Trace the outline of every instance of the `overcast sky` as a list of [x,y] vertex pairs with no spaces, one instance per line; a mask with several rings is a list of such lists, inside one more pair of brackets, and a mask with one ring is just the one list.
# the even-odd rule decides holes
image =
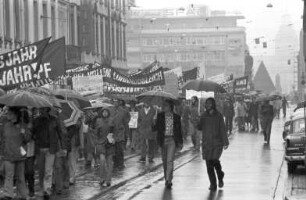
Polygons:
[[[264,36],[266,41],[271,44],[269,47],[273,47],[273,41],[280,25],[281,25],[281,17],[285,14],[289,14],[291,19],[292,26],[295,30],[297,36],[302,26],[302,22],[301,18],[303,11],[303,0],[136,0],[136,7],[145,9],[162,8],[168,7],[173,8],[185,7],[192,4],[199,4],[208,5],[211,10],[239,11],[247,18],[239,23],[246,27],[247,35],[247,39],[250,46],[250,49],[254,38]],[[271,8],[267,8],[267,4],[271,3],[274,6]],[[272,49],[267,51],[273,52]]]

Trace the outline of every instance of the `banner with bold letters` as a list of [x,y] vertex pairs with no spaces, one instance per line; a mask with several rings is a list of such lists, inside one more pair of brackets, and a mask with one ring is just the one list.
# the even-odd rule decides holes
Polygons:
[[4,54],[0,55],[0,86],[3,90],[7,91],[12,90],[17,88],[32,87],[36,87],[44,85],[51,82],[56,78],[64,74],[65,72],[65,38],[62,38],[49,43],[50,37]]

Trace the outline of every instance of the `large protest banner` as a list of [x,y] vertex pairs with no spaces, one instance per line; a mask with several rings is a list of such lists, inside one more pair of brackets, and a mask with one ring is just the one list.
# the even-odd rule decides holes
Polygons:
[[143,74],[140,76],[129,76],[121,73],[114,68],[110,66],[106,65],[102,65],[98,63],[93,63],[95,64],[90,64],[84,65],[74,69],[67,70],[66,74],[74,78],[77,77],[84,77],[86,76],[91,77],[95,76],[102,75],[103,79],[103,90],[104,94],[134,96],[139,94],[145,91],[154,89],[155,87],[159,87],[165,84],[165,80],[163,70],[163,68],[161,67],[153,71]]
[[0,55],[0,87],[4,90],[10,90],[18,87],[22,84],[34,80],[33,74],[37,70],[37,66],[40,66],[43,54],[49,42],[50,38],[45,39],[34,43],[12,51],[4,54]]
[[36,87],[44,85],[50,82],[59,76],[63,75],[65,72],[65,38],[58,39],[48,44],[50,37],[45,39],[37,42],[13,51],[2,55],[0,55],[0,87],[7,91],[12,90],[17,88],[32,87]]
[[133,77],[137,76],[141,76],[145,74],[150,73],[156,71],[159,67],[160,69],[160,66],[158,61],[154,61],[154,62],[150,64],[144,68],[135,72],[132,72],[129,76]]

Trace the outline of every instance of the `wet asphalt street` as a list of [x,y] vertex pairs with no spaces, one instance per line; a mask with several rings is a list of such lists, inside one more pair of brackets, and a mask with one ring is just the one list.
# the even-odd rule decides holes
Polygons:
[[[283,147],[282,132],[284,119],[276,119],[273,123],[270,145],[265,144],[261,133],[252,133],[248,132],[240,133],[236,132],[230,136],[230,147],[222,154],[221,161],[225,175],[224,181],[225,185],[223,189],[219,189],[215,192],[208,191],[209,183],[205,163],[201,157],[201,152],[193,151],[190,144],[185,146],[182,152],[178,153],[175,163],[175,170],[172,190],[165,189],[160,157],[156,158],[153,164],[138,162],[139,158],[138,154],[130,154],[126,156],[125,169],[115,171],[112,183],[112,187],[100,187],[98,173],[98,168],[85,169],[81,163],[75,185],[71,187],[60,195],[55,195],[50,199],[63,200],[83,200],[112,199],[127,200],[131,199],[140,200],[189,200],[209,200],[213,199],[232,200],[253,200],[278,200],[282,199],[284,188],[288,179],[286,168],[286,162],[283,161],[284,152]],[[42,199],[38,197],[35,199]]]

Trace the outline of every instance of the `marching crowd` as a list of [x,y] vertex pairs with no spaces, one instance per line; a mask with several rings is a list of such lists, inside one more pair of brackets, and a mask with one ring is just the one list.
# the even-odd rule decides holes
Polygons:
[[[35,174],[38,174],[39,190],[36,194],[48,199],[52,193],[60,194],[64,190],[75,184],[75,180],[78,160],[85,160],[86,167],[99,166],[100,174],[100,185],[106,187],[111,186],[113,168],[120,170],[124,169],[124,155],[127,148],[134,152],[140,152],[139,161],[152,163],[158,152],[158,147],[161,147],[161,155],[163,163],[166,184],[167,188],[172,188],[173,166],[175,151],[182,149],[184,141],[190,136],[195,150],[200,150],[202,140],[202,153],[207,165],[207,170],[211,184],[210,189],[216,190],[216,176],[214,170],[216,170],[219,183],[219,187],[223,187],[223,173],[219,159],[223,148],[226,149],[228,145],[227,135],[233,131],[233,124],[237,123],[238,131],[259,131],[259,120],[261,125],[261,129],[265,136],[265,141],[269,142],[273,117],[278,117],[279,105],[283,107],[284,117],[286,113],[287,100],[282,98],[281,103],[272,105],[267,101],[260,105],[254,98],[251,102],[246,102],[241,98],[234,102],[232,98],[227,97],[223,100],[207,99],[204,106],[200,105],[199,99],[194,96],[188,104],[185,99],[181,99],[179,104],[174,106],[173,102],[165,101],[162,108],[146,103],[138,104],[134,101],[129,102],[128,107],[123,100],[113,100],[114,107],[83,110],[84,114],[79,119],[77,124],[66,127],[60,116],[60,108],[47,108],[33,109],[17,107],[3,107],[0,119],[0,142],[1,176],[3,187],[3,199],[12,199],[14,195],[14,184],[16,188],[16,195],[20,200],[35,196]],[[136,126],[130,124],[131,113],[137,113],[137,121]],[[206,131],[212,134],[218,138],[210,141],[211,137],[205,136]],[[217,143],[218,149],[211,145]]]

